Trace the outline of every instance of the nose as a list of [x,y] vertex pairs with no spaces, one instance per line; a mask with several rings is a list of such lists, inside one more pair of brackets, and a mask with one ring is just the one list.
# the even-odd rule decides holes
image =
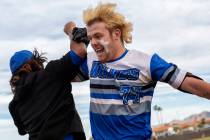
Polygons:
[[92,46],[94,47],[97,46],[98,42],[96,39],[92,38],[90,41]]

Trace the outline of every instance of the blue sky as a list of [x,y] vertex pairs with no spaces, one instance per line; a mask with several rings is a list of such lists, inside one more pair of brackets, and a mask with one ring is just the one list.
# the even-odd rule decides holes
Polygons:
[[[133,38],[133,43],[127,46],[128,49],[135,49],[143,51],[150,54],[157,53],[162,57],[168,61],[176,64],[181,68],[202,77],[206,80],[210,82],[210,54],[210,5],[210,1],[204,0],[122,0],[115,0],[118,6],[117,10],[123,13],[134,25]],[[10,140],[15,136],[17,140],[26,139],[26,137],[16,137],[18,134],[8,114],[7,107],[8,103],[11,99],[10,90],[8,82],[11,75],[9,69],[9,60],[11,55],[16,51],[22,49],[27,49],[31,50],[35,47],[42,51],[47,53],[49,60],[58,58],[69,50],[69,43],[68,39],[63,32],[63,27],[65,23],[71,20],[75,21],[80,26],[84,26],[82,19],[82,15],[83,9],[97,4],[99,0],[80,1],[70,0],[55,1],[49,0],[15,0],[1,0],[0,4],[0,77],[0,133],[1,139]],[[164,84],[159,84],[154,97],[154,104],[161,104],[164,108],[163,113],[165,116],[165,121],[169,121],[176,118],[180,119],[190,114],[197,113],[208,109],[210,104],[208,100],[181,93]],[[87,115],[88,108],[83,109],[84,104],[88,104],[88,82],[80,84],[74,84],[73,87],[75,97],[78,105],[79,111],[85,119],[85,124],[88,124]],[[157,124],[157,120],[154,114],[152,120],[153,124]],[[101,2],[114,2],[107,0]],[[87,51],[92,51],[90,46]],[[83,100],[79,100],[81,96]]]

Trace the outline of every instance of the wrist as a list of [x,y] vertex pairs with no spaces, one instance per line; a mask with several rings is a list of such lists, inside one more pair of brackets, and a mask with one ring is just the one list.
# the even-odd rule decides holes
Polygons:
[[73,64],[76,65],[82,64],[81,63],[83,60],[84,59],[79,56],[78,57],[78,53],[77,55],[74,51],[70,50],[72,51],[68,51],[70,52],[68,53],[71,59]]

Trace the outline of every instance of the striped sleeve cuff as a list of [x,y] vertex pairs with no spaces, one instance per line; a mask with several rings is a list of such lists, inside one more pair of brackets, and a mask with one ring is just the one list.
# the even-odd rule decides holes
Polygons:
[[161,78],[160,81],[163,82],[170,84],[171,86],[177,89],[177,87],[178,89],[185,78],[187,73],[187,72],[180,69],[175,65],[173,65],[167,69]]
[[175,88],[178,89],[182,83],[185,78],[185,77],[187,73],[186,71],[181,70],[177,68],[177,69],[169,82],[170,85]]

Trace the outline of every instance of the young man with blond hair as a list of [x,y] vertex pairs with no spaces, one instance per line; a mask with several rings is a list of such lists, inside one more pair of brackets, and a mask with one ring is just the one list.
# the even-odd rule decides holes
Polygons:
[[[123,15],[115,11],[116,5],[110,3],[104,4],[100,3],[94,8],[89,8],[85,10],[83,16],[87,29],[87,35],[94,51],[87,54],[87,66],[86,73],[89,77],[90,81],[90,119],[92,135],[95,140],[146,140],[151,138],[152,131],[150,123],[151,111],[151,104],[154,91],[157,82],[159,81],[167,83],[176,89],[210,99],[210,84],[206,83],[200,78],[182,70],[174,64],[167,62],[157,55],[158,54],[149,55],[137,50],[128,50],[125,46],[126,43],[131,43],[131,39],[132,24],[126,20]],[[80,38],[86,35],[84,33]],[[78,39],[78,42],[82,41]]]

